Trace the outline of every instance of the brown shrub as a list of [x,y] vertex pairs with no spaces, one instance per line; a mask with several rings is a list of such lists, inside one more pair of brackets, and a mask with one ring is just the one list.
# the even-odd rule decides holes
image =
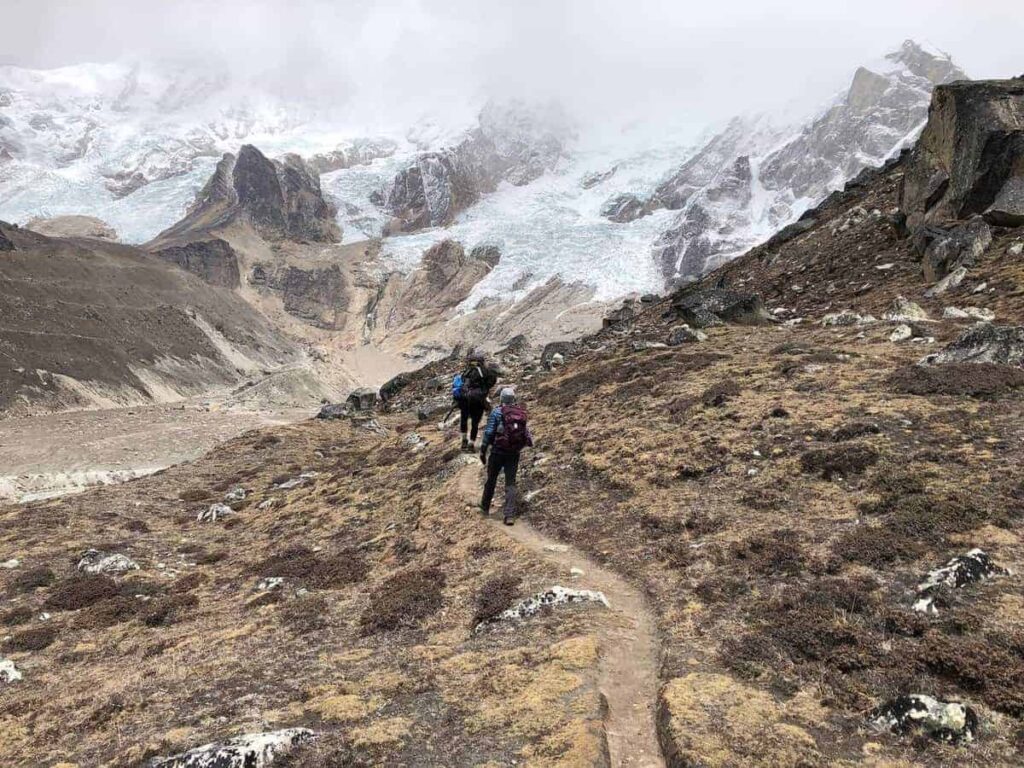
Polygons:
[[437,568],[427,567],[407,570],[391,577],[373,591],[370,597],[370,604],[361,617],[361,622],[364,632],[369,633],[415,627],[425,618],[439,610],[443,602],[442,590],[446,583],[445,574]]
[[223,550],[215,550],[210,552],[202,551],[196,554],[195,560],[196,564],[205,565],[209,565],[214,564],[223,560],[227,557],[227,552]]
[[319,736],[315,741],[295,747],[274,759],[274,768],[372,768],[383,763],[379,760],[362,750],[356,751],[340,733],[328,733]]
[[861,473],[878,461],[879,455],[876,450],[868,446],[856,444],[814,449],[805,452],[801,457],[801,468],[806,473],[820,474],[825,480],[830,480],[837,475],[844,476]]
[[76,619],[76,626],[84,629],[105,628],[133,620],[138,614],[142,604],[139,599],[122,595],[98,603],[82,611]]
[[917,662],[936,675],[953,681],[997,710],[1018,718],[1024,716],[1024,656],[1008,637],[994,636],[986,638],[938,636],[931,632],[917,647]]
[[111,598],[117,596],[120,590],[116,582],[107,575],[91,575],[77,576],[60,581],[52,587],[50,594],[44,603],[45,608],[58,611],[77,610]]
[[281,608],[278,614],[282,623],[298,633],[305,633],[320,630],[327,626],[327,622],[330,606],[327,600],[321,595],[305,595],[287,603]]
[[753,569],[764,574],[774,574],[797,575],[805,569],[806,558],[797,533],[789,529],[780,529],[767,534],[756,534],[749,537],[744,541],[736,543],[733,547],[733,553],[736,558],[749,562]]
[[151,530],[144,521],[135,519],[130,519],[125,522],[124,527],[128,531],[136,533],[147,533]]
[[743,579],[729,575],[712,575],[702,580],[695,586],[694,591],[706,604],[713,604],[723,602],[731,602],[742,596],[750,593],[751,589],[749,584]]
[[251,568],[250,572],[261,577],[273,576],[294,579],[316,589],[329,589],[341,587],[361,581],[366,577],[370,567],[359,553],[352,551],[343,551],[324,557],[319,556],[307,547],[298,545],[265,559]]
[[16,633],[4,643],[4,651],[9,652],[29,652],[42,650],[50,646],[57,637],[57,629],[52,625],[48,624],[20,631]]
[[509,575],[500,575],[491,578],[483,584],[476,598],[476,610],[472,622],[474,626],[497,616],[512,606],[516,599],[521,582],[521,577]]
[[27,570],[21,573],[17,574],[11,582],[11,587],[13,591],[18,593],[27,592],[40,587],[46,587],[53,583],[55,575],[50,568],[43,566],[39,566]]
[[179,593],[188,592],[197,588],[207,581],[205,574],[194,572],[178,578],[168,589],[172,593]]
[[191,608],[195,607],[199,602],[197,597],[189,593],[183,593],[152,600],[145,604],[140,614],[142,622],[149,627],[169,626],[186,618]]
[[864,421],[854,421],[841,425],[833,430],[830,436],[833,441],[838,442],[844,442],[864,436],[869,435],[876,435],[881,433],[881,429],[877,423]]
[[724,405],[731,399],[740,395],[742,390],[738,384],[732,380],[724,380],[713,385],[703,392],[700,399],[704,406],[709,407],[720,407]]
[[936,366],[907,366],[898,369],[889,376],[887,383],[896,392],[915,395],[954,395],[978,397],[993,397],[1024,388],[1024,369],[991,363],[961,363]]
[[0,625],[9,626],[17,626],[26,623],[32,619],[34,615],[34,611],[28,606],[20,606],[0,614]]

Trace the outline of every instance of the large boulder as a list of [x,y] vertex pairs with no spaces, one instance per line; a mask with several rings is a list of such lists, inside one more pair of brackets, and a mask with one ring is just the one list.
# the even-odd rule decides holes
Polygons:
[[988,224],[979,217],[948,229],[935,226],[924,226],[914,234],[914,246],[922,260],[922,272],[928,282],[937,282],[956,270],[974,266],[992,242],[992,233]]
[[732,323],[744,325],[756,325],[768,322],[769,316],[760,297],[755,294],[742,293],[722,288],[691,290],[685,289],[674,298],[672,307],[676,314],[688,325],[693,328],[704,328],[725,323]]
[[372,388],[359,388],[352,392],[347,399],[347,405],[354,411],[371,411],[376,404],[378,395],[377,390]]
[[900,207],[912,232],[927,224],[935,224],[982,215],[993,224],[1017,226],[1024,224],[1024,79],[1000,81],[961,81],[935,87],[928,121],[909,160],[900,196]]
[[937,365],[955,363],[991,363],[1015,366],[1024,366],[1024,326],[998,326],[987,323],[978,323],[967,330],[943,350],[926,358],[926,362]]
[[557,341],[548,343],[543,347],[540,360],[542,367],[548,369],[552,367],[552,363],[556,355],[561,356],[563,362],[574,354],[577,350],[577,346],[574,342],[566,341]]
[[295,747],[311,742],[314,738],[313,732],[304,728],[292,728],[276,731],[246,734],[219,742],[210,743],[171,757],[157,757],[147,762],[147,768],[269,768],[276,759]]

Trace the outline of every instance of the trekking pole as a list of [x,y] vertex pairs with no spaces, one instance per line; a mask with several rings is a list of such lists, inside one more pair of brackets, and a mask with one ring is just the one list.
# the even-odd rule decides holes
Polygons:
[[442,425],[447,422],[448,419],[452,414],[458,405],[457,400],[452,406],[445,416],[442,421]]

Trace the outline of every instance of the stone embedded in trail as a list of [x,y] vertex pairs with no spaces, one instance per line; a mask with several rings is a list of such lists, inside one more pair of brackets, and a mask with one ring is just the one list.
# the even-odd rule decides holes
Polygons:
[[370,388],[361,388],[352,392],[347,399],[347,404],[353,411],[371,411],[377,402],[377,390]]
[[959,702],[945,702],[923,694],[911,694],[890,700],[872,712],[871,719],[874,724],[900,736],[921,729],[934,739],[954,744],[963,744],[972,742],[978,729],[978,719],[974,709]]
[[912,608],[918,612],[934,614],[938,613],[934,603],[936,593],[943,588],[956,589],[1000,575],[1005,575],[1009,571],[996,565],[987,553],[976,547],[965,554],[953,558],[944,565],[930,572],[925,580],[917,588],[918,598]]
[[922,362],[935,365],[955,363],[992,363],[1015,366],[1024,366],[1024,326],[998,326],[985,323],[978,323],[967,330],[943,350],[926,358]]
[[205,509],[200,511],[197,515],[197,522],[215,522],[220,518],[233,513],[233,510],[227,505],[220,503],[216,503]]
[[106,555],[95,549],[90,549],[83,553],[77,565],[77,570],[89,574],[115,574],[139,569],[139,565],[125,555],[117,553]]
[[211,743],[172,757],[157,757],[147,762],[147,768],[269,768],[276,759],[292,748],[313,741],[315,735],[311,730],[303,728],[292,728],[276,731],[241,735],[224,741]]
[[0,683],[8,684],[22,680],[22,673],[16,669],[14,662],[9,660],[0,658]]
[[579,590],[558,586],[554,586],[548,590],[537,594],[524,600],[503,612],[478,624],[473,631],[480,631],[486,626],[507,621],[517,621],[531,617],[545,609],[560,605],[583,602],[597,602],[609,608],[608,600],[602,592],[587,590]]

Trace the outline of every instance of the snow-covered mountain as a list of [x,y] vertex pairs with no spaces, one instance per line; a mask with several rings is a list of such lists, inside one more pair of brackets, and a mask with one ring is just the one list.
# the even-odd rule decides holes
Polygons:
[[[92,64],[45,71],[0,67],[0,219],[23,223],[37,216],[88,214],[110,223],[127,242],[145,242],[183,217],[224,154],[251,143],[272,157],[297,152],[321,175],[321,187],[336,205],[344,242],[385,236],[382,252],[397,267],[412,268],[428,248],[451,237],[468,250],[483,244],[497,246],[503,258],[464,302],[466,312],[492,295],[521,296],[552,277],[593,285],[597,299],[665,289],[666,283],[696,275],[740,253],[794,219],[868,164],[877,164],[911,140],[924,122],[931,86],[964,76],[946,55],[908,42],[898,51],[857,71],[850,87],[828,101],[817,115],[780,120],[745,115],[699,137],[692,127],[635,124],[614,130],[570,123],[550,107],[492,105],[382,131],[360,126],[360,114],[345,114],[344,123],[316,105],[292,103],[253,84],[237,82],[225,72],[187,66]],[[479,119],[467,123],[460,115],[476,113]]]

